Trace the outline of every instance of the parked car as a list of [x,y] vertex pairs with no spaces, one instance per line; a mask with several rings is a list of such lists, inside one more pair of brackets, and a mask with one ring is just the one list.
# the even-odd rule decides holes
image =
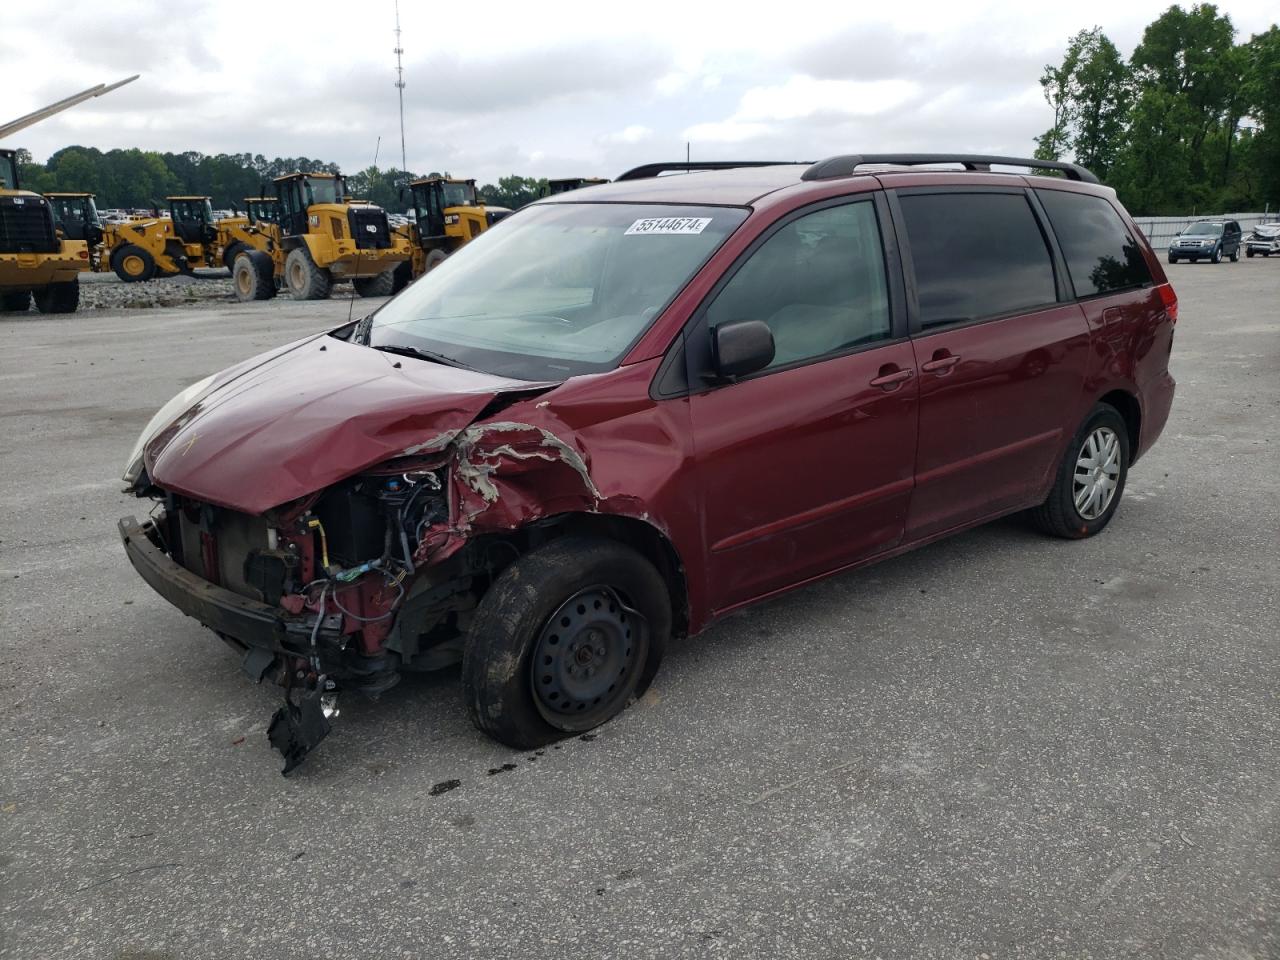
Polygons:
[[1172,241],[1168,250],[1168,263],[1176,263],[1181,259],[1187,259],[1193,262],[1203,258],[1219,264],[1224,257],[1229,257],[1233,263],[1239,260],[1242,232],[1239,224],[1233,220],[1200,220],[1191,224]]
[[[519,749],[589,730],[616,715],[653,681],[666,644],[748,604],[1021,510],[1053,536],[1084,539],[1103,531],[1118,510],[1129,469],[1161,435],[1175,391],[1168,367],[1178,303],[1156,257],[1112,191],[1075,165],[961,156],[967,170],[914,170],[933,156],[843,156],[809,165],[750,165],[665,177],[656,173],[701,165],[652,165],[590,191],[539,200],[482,235],[367,318],[272,350],[193,384],[156,413],[127,459],[126,489],[149,501],[149,520],[118,523],[129,561],[162,596],[230,643],[253,679],[276,678],[288,690],[269,732],[290,770],[325,735],[336,689],[381,693],[405,672],[461,664],[466,707],[479,729]],[[1055,168],[1064,178],[990,172],[991,162]]]
[[1246,256],[1251,257],[1259,254],[1267,258],[1273,253],[1280,254],[1280,222],[1275,223],[1261,224],[1256,226],[1246,241]]

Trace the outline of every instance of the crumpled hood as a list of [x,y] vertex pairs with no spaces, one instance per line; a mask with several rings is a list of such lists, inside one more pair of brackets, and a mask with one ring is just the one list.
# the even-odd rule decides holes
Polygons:
[[403,455],[441,450],[501,393],[538,391],[552,385],[513,380],[385,353],[323,335],[228,370],[209,394],[155,437],[146,447],[144,460],[150,479],[164,489],[254,515],[314,492],[386,460]]

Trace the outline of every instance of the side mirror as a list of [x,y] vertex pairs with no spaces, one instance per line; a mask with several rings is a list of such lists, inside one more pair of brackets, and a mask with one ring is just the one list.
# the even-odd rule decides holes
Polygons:
[[721,379],[730,379],[758,371],[766,367],[774,360],[775,346],[772,332],[765,322],[757,320],[745,320],[717,326],[712,333],[712,359],[715,375]]

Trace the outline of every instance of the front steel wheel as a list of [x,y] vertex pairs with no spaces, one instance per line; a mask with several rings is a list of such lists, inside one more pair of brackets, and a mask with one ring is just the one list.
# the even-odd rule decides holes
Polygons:
[[616,715],[643,693],[657,671],[673,619],[667,582],[648,559],[630,546],[613,540],[575,536],[554,540],[517,559],[498,576],[482,598],[468,631],[463,655],[462,685],[469,713],[478,728],[500,742],[519,749],[537,746],[598,726]]

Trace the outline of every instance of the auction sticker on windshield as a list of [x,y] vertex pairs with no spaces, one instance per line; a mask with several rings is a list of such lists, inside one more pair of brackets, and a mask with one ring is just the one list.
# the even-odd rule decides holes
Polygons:
[[625,231],[625,235],[655,234],[676,235],[694,235],[702,233],[708,225],[712,222],[712,218],[667,217],[669,218],[644,218],[634,221],[629,228]]

